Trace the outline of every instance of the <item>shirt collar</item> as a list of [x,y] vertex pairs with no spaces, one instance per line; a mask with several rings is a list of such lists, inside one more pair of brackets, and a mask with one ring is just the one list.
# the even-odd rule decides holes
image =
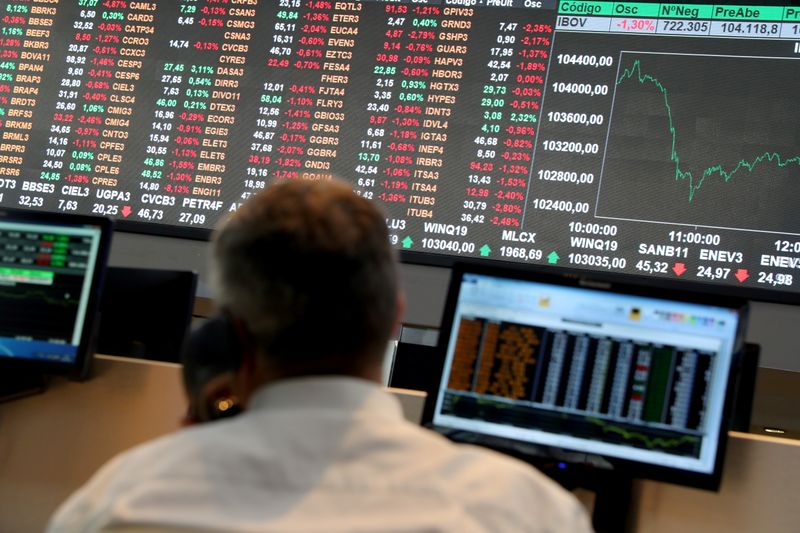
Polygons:
[[254,411],[316,409],[367,413],[371,416],[377,416],[384,418],[403,419],[402,409],[398,400],[376,383],[359,378],[343,376],[311,376],[298,378],[285,379],[262,387],[253,394],[248,409]]

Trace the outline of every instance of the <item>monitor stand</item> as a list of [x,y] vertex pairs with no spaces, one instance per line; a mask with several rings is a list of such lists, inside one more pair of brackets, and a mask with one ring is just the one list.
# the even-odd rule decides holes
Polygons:
[[9,401],[23,397],[44,392],[46,388],[47,382],[45,376],[39,373],[26,371],[4,369],[0,369],[0,402]]
[[611,474],[603,482],[592,488],[595,494],[595,500],[592,521],[593,527],[596,533],[610,533],[627,532],[633,530],[631,526],[633,522],[631,514],[633,491],[633,479],[621,474],[615,475]]

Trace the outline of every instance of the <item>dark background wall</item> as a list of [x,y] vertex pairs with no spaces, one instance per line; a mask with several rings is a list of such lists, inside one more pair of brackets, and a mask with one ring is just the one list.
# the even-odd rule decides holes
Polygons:
[[[209,285],[208,252],[208,242],[117,232],[114,238],[110,262],[113,266],[194,270],[199,273],[198,297],[213,298]],[[762,345],[760,366],[765,367],[800,372],[800,351],[797,347],[800,324],[800,308],[784,305],[753,302],[747,340]],[[438,327],[443,307],[449,276],[449,269],[403,264],[401,271],[408,304],[404,322],[408,324]]]

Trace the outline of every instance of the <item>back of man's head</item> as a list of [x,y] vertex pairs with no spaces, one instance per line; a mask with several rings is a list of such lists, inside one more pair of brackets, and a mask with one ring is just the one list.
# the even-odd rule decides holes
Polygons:
[[214,268],[219,302],[246,325],[261,353],[274,364],[295,369],[294,374],[349,373],[359,364],[381,356],[397,319],[398,289],[395,256],[390,246],[384,218],[375,205],[353,193],[349,186],[340,182],[291,181],[272,186],[247,201],[217,233],[213,250]]

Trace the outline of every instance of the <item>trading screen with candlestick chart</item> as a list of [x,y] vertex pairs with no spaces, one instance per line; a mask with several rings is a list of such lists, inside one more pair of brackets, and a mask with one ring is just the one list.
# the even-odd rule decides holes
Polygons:
[[386,211],[392,242],[407,260],[440,263],[465,258],[609,272],[787,301],[800,296],[800,219],[796,214],[800,169],[800,8],[748,5],[532,0],[436,0],[408,2],[311,0],[246,1],[0,0],[0,206],[103,215],[119,219],[121,228],[200,238],[251,195],[276,180],[346,178],[359,194],[376,202]]

